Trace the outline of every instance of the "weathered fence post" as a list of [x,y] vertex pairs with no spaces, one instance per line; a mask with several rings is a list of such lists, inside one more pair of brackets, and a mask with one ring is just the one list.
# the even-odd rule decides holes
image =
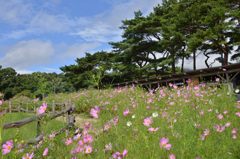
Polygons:
[[18,108],[18,112],[22,112],[21,111],[20,107],[21,109],[21,103],[19,103]]
[[55,113],[55,101],[53,101],[52,104],[52,113]]
[[36,137],[38,137],[41,133],[41,125],[40,118],[37,122],[37,132]]
[[29,112],[28,108],[29,104],[27,102],[26,107],[27,114]]

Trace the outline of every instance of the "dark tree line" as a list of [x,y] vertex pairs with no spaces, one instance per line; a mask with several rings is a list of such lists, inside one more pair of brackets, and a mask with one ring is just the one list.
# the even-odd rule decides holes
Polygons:
[[64,76],[63,74],[49,73],[43,73],[37,72],[30,74],[17,74],[17,72],[12,68],[2,68],[2,66],[0,66],[0,93],[4,95],[0,98],[8,99],[13,97],[16,95],[21,95],[29,97],[34,98],[37,96],[45,96],[48,94],[53,93],[57,93],[74,91],[74,88],[71,83],[66,81]]
[[211,67],[213,63],[208,60],[212,57],[216,57],[213,62],[217,61],[223,65],[227,65],[233,62],[234,60],[239,62],[240,56],[240,0],[164,0],[162,4],[157,5],[149,15],[145,16],[139,11],[135,12],[135,18],[123,20],[120,28],[123,30],[122,41],[116,42],[110,42],[113,48],[111,52],[99,52],[91,54],[87,53],[85,57],[76,59],[76,64],[62,67],[61,69],[65,75],[74,85],[75,89],[83,88],[91,86],[96,87],[100,87],[107,84],[139,79],[151,76],[157,76],[169,73],[183,72],[185,61],[191,59],[193,62],[192,70],[196,70],[197,62],[197,57],[200,55],[206,58],[205,63],[207,67]]

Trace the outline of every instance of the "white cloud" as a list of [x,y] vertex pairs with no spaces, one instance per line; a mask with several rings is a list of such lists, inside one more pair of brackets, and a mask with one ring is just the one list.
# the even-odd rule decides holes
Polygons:
[[101,45],[100,43],[96,42],[93,42],[89,43],[85,43],[75,44],[68,46],[67,46],[66,50],[63,55],[63,58],[75,58],[84,57],[86,52],[90,52],[94,50]]
[[[29,18],[25,28],[21,30],[15,30],[5,35],[5,38],[13,38],[17,39],[22,38],[30,34],[34,34],[53,33],[66,33],[69,35],[75,35],[79,36],[86,41],[100,42],[105,43],[111,41],[119,41],[121,38],[121,31],[118,26],[121,26],[121,21],[128,18],[132,18],[134,15],[134,11],[140,10],[146,14],[152,11],[153,7],[161,2],[161,0],[128,0],[130,1],[121,0],[119,1],[105,0],[112,4],[112,8],[100,14],[89,17],[71,17],[71,18],[64,14],[52,14],[43,9],[41,10],[35,9],[29,5],[25,4],[21,2],[10,1],[12,6],[14,6],[13,2],[17,3],[16,7],[14,9],[14,13],[11,14],[14,16],[9,15],[8,19],[12,21],[19,19],[27,19],[18,17],[21,16],[21,12],[24,16],[27,13],[32,16]],[[34,10],[31,14],[24,10]],[[6,10],[10,10],[11,9],[5,6]],[[4,17],[5,10],[1,15]],[[61,1],[56,0],[57,4]]]
[[78,35],[87,41],[94,41],[103,42],[116,41],[120,40],[121,35],[121,31],[119,28],[121,25],[121,21],[128,18],[133,18],[134,14],[134,10],[135,11],[141,10],[144,14],[147,14],[151,12],[154,6],[162,2],[160,1],[162,0],[129,0],[131,1],[127,1],[120,3],[113,5],[112,9],[103,13],[100,14],[93,17],[88,18],[89,24],[78,27],[79,31],[75,32],[70,35]]
[[32,8],[30,4],[24,3],[23,1],[19,0],[18,1],[14,0],[0,0],[0,20],[8,23],[15,24],[23,24],[29,17],[30,19],[31,11],[32,13]]
[[54,49],[51,43],[38,40],[30,40],[28,41],[23,41],[19,42],[13,46],[7,51],[5,55],[0,61],[1,64],[6,67],[12,67],[16,69],[17,70],[28,70],[30,66],[31,67],[34,66],[43,65],[49,63],[51,59],[54,54]]
[[49,14],[45,12],[39,12],[38,14],[34,16],[29,25],[29,29],[30,27],[33,31],[34,30],[39,33],[40,32],[44,33],[49,32],[53,33],[54,32],[64,32],[69,31],[72,26],[73,24],[74,26],[74,22],[66,17],[65,15],[57,15]]

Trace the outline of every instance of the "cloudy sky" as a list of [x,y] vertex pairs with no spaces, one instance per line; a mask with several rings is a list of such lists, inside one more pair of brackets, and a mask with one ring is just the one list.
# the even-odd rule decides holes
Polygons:
[[140,10],[145,14],[151,12],[153,7],[154,6],[161,2],[161,0],[0,0],[0,65],[7,67],[12,67],[20,73],[28,73],[36,71],[55,72],[60,72],[59,67],[70,64],[74,64],[74,60],[78,57],[83,57],[86,52],[92,52],[111,49],[107,42],[121,40],[121,31],[118,26],[121,26],[121,20],[133,17],[134,11]]

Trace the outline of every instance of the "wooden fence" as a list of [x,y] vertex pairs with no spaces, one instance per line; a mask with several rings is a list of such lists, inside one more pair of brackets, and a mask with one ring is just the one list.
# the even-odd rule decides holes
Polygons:
[[3,124],[3,129],[18,128],[35,121],[37,122],[36,133],[36,138],[30,140],[25,143],[24,147],[29,145],[32,144],[36,144],[42,140],[43,140],[44,135],[41,128],[41,122],[45,120],[45,118],[43,118],[48,116],[47,120],[52,120],[58,117],[66,115],[67,117],[67,123],[66,127],[62,128],[62,129],[55,133],[55,135],[61,134],[63,132],[67,130],[69,130],[75,127],[74,122],[75,124],[75,118],[73,114],[75,110],[75,106],[73,104],[67,103],[69,104],[65,104],[65,108],[62,108],[62,110],[57,112],[54,108],[51,112],[38,115],[33,115],[35,116],[30,117],[17,121]]
[[[39,107],[39,103],[27,102],[19,102],[7,101],[8,103],[6,108],[5,106],[5,112],[11,113],[14,112],[20,112],[35,113],[37,108]],[[57,103],[54,101],[51,102],[53,103],[48,103],[48,107],[50,108],[51,112],[55,113],[56,110],[61,110],[61,111],[65,109],[65,107],[67,107],[70,102],[71,104],[71,101],[70,101],[63,103]]]

